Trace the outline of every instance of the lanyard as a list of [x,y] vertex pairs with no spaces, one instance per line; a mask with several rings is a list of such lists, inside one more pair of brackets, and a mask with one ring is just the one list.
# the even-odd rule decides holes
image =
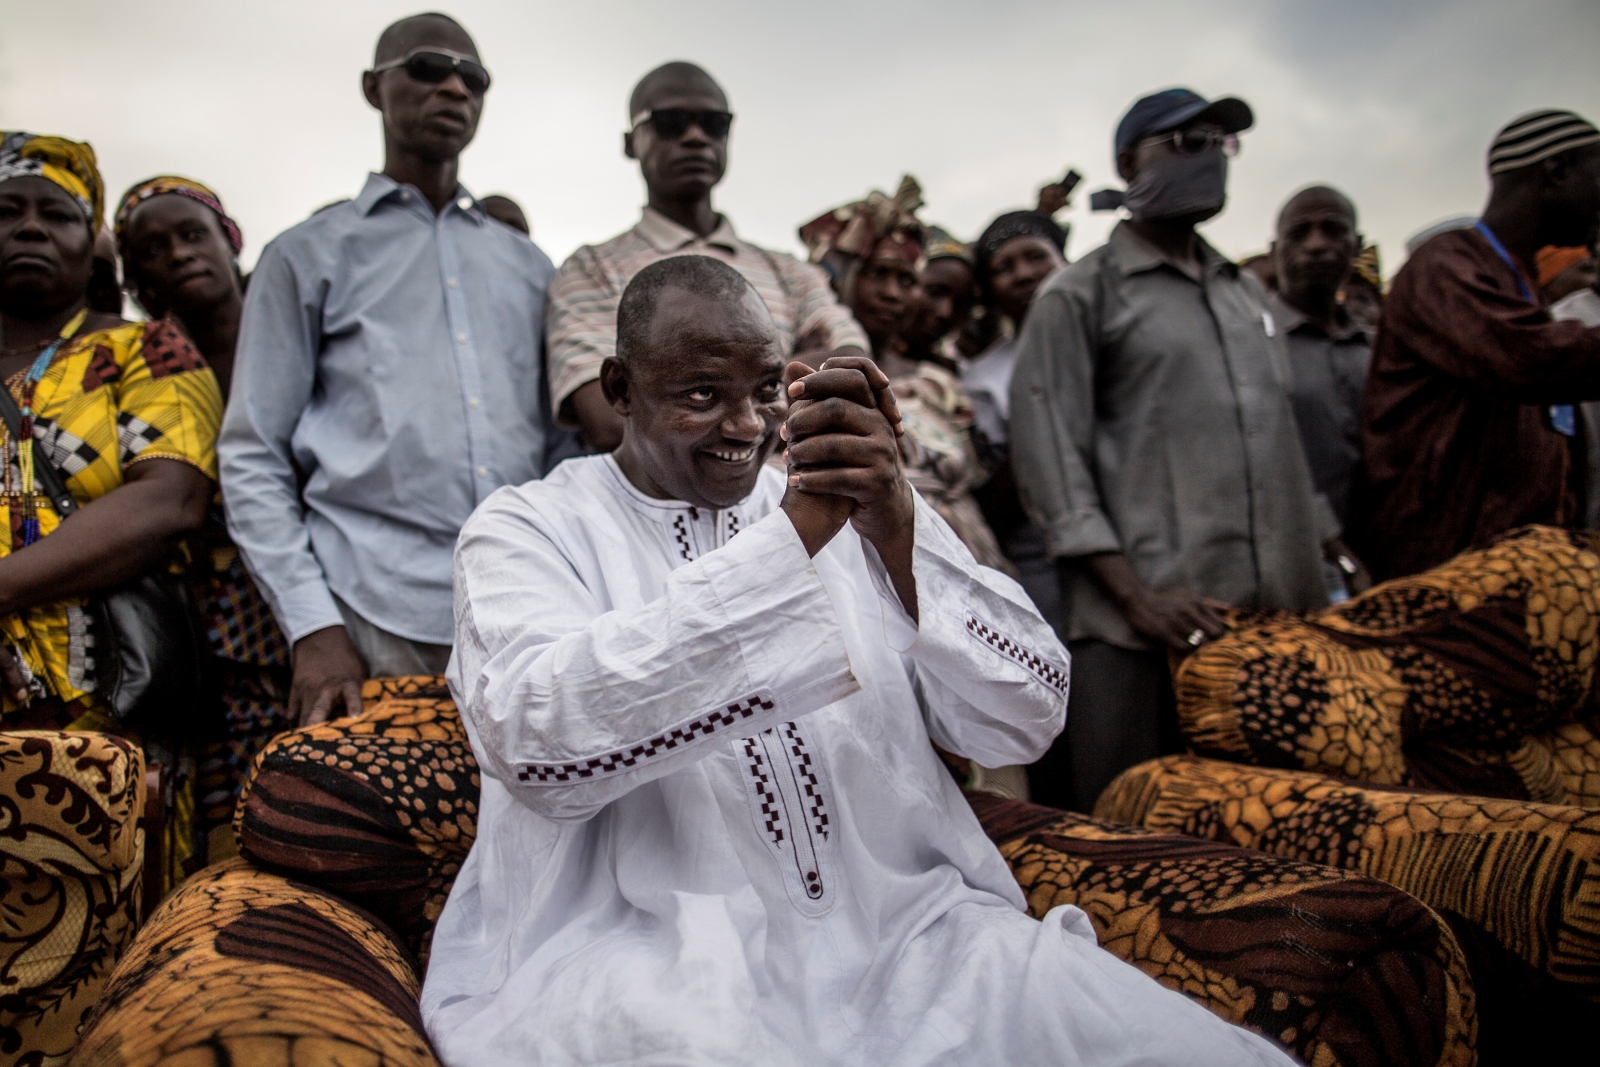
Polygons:
[[[1530,303],[1537,303],[1523,272],[1493,232],[1483,221],[1479,220],[1475,225],[1475,230],[1482,235],[1496,253],[1512,271],[1516,279],[1521,296]],[[1550,405],[1548,409],[1551,427],[1557,432],[1569,437],[1576,436],[1577,430],[1575,405]]]
[[1522,297],[1530,303],[1536,302],[1533,294],[1521,269],[1496,236],[1483,221],[1479,220],[1474,227],[1486,240],[1501,259],[1513,271]]

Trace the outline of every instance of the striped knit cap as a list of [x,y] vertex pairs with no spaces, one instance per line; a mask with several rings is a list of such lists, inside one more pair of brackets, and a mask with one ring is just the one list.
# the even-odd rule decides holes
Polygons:
[[1491,146],[1489,156],[1489,173],[1493,175],[1528,166],[1573,149],[1600,143],[1600,130],[1577,114],[1563,110],[1541,110],[1526,114],[1514,120],[1498,133]]

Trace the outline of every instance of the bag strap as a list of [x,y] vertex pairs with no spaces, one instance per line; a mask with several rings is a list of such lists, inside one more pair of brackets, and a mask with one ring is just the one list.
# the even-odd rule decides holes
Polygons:
[[[36,478],[43,486],[47,495],[60,518],[64,519],[80,507],[66,485],[65,478],[52,459],[35,439],[34,466]],[[0,420],[4,421],[12,439],[20,450],[23,439],[21,427],[22,414],[9,390],[0,382]]]

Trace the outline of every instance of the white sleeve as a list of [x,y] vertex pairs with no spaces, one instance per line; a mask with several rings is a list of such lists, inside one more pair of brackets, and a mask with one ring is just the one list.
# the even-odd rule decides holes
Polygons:
[[501,490],[464,527],[455,555],[456,646],[450,669],[452,688],[472,730],[480,766],[531,809],[552,820],[584,820],[615,798],[701,758],[715,745],[803,716],[858,690],[831,601],[786,513],[776,511],[720,548],[673,572],[663,596],[634,612],[602,612],[566,553],[511,491]]
[[869,542],[861,542],[879,595],[886,641],[914,664],[930,736],[942,748],[990,767],[1032,763],[1043,755],[1065,724],[1070,668],[1069,654],[1018,583],[997,571],[979,564],[932,507],[917,495],[913,571],[916,583],[919,622],[913,622],[905,610],[881,561]]

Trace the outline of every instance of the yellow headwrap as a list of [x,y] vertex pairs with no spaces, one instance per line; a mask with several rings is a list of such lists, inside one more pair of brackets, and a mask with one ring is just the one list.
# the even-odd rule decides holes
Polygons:
[[97,233],[103,224],[104,190],[93,149],[90,145],[53,136],[32,134],[20,131],[0,131],[0,182],[23,176],[39,176],[57,184],[79,202],[93,233]]

